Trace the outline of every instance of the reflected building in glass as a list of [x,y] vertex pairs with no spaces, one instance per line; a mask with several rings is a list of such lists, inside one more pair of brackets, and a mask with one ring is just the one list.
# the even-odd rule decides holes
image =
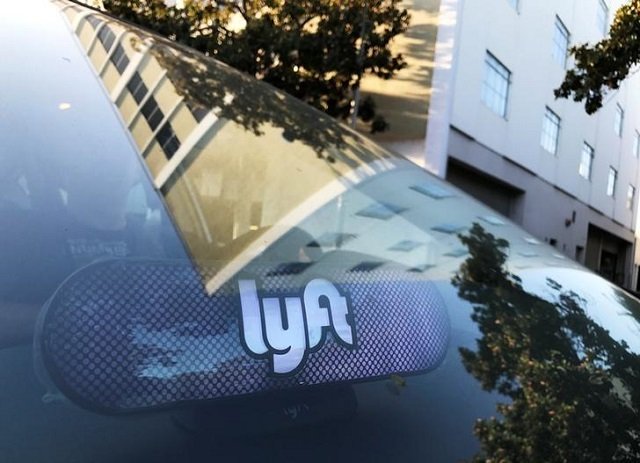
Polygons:
[[[155,187],[162,193],[174,221],[191,255],[205,274],[207,268],[220,277],[212,277],[209,287],[211,291],[319,207],[335,198],[348,188],[395,165],[388,154],[347,129],[337,128],[326,115],[297,111],[302,104],[278,92],[263,92],[252,84],[243,86],[241,81],[251,79],[192,52],[180,54],[156,37],[145,37],[97,12],[82,10],[74,5],[59,1],[60,6],[115,108],[149,170]],[[309,118],[313,118],[314,131],[308,129]]]

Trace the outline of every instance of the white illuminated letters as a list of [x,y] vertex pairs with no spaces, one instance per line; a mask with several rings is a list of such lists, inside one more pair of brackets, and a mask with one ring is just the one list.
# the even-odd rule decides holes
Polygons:
[[259,298],[255,280],[239,280],[239,289],[242,317],[241,335],[245,347],[253,356],[269,358],[273,373],[279,375],[289,374],[296,371],[302,364],[308,353],[322,347],[327,331],[331,332],[335,341],[345,347],[350,348],[355,347],[355,330],[353,317],[346,297],[341,295],[337,288],[330,282],[324,279],[314,279],[306,285],[302,297],[287,297],[281,298],[269,297]]

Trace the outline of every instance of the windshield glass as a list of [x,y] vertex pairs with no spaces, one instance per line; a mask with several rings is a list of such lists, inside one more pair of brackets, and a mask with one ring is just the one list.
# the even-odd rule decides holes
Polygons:
[[[9,73],[0,74],[1,87],[11,89],[0,105],[0,461],[201,461],[222,460],[315,461],[362,459],[460,461],[486,457],[516,461],[543,461],[553,453],[573,462],[597,454],[602,462],[631,454],[637,439],[638,320],[638,301],[590,273],[459,190],[282,93],[238,73],[221,64],[90,9],[65,1],[32,1],[39,9],[0,22],[22,48],[2,48]],[[601,423],[578,437],[571,426],[589,421],[601,415]],[[553,436],[539,430],[553,420],[551,413],[560,413]],[[596,446],[597,436],[605,436],[616,444]],[[533,440],[530,446],[515,444],[524,435]],[[42,38],[32,40],[34,23]],[[585,409],[566,411],[579,402]]]
[[[285,232],[319,207],[365,179],[397,165],[399,160],[352,132],[330,122],[327,116],[308,110],[299,102],[277,91],[264,91],[248,78],[222,65],[185,50],[178,51],[167,43],[132,31],[97,14],[77,17],[71,8],[67,13],[74,25],[74,30],[127,126],[153,178],[154,186],[162,192],[169,210],[192,257],[208,280],[207,287],[212,292]],[[117,54],[127,61],[135,61],[136,67],[127,66],[121,76],[113,57]]]

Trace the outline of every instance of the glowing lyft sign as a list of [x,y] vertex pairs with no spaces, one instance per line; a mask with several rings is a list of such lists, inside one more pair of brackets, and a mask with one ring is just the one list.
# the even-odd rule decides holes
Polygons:
[[241,336],[245,347],[252,355],[269,358],[272,373],[279,375],[291,374],[301,367],[308,353],[320,349],[324,343],[327,331],[331,331],[336,342],[347,348],[354,348],[356,344],[354,320],[347,300],[330,281],[315,278],[306,285],[302,298],[294,297],[284,297],[284,311],[282,310],[280,298],[270,297],[259,298],[254,280],[239,280],[239,290],[242,313],[242,321]]

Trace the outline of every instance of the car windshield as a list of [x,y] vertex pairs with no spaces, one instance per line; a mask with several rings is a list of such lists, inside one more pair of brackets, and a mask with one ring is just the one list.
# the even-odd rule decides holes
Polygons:
[[[624,394],[636,395],[639,309],[636,300],[591,274],[461,191],[294,99],[206,57],[73,2],[29,0],[39,9],[0,21],[25,47],[3,49],[2,88],[8,89],[0,107],[0,461],[99,461],[324,460],[366,459],[460,461],[491,452],[490,417],[509,414],[505,404],[518,403],[520,378],[510,362],[485,362],[486,340],[497,339],[496,328],[513,311],[528,310],[521,332],[531,337],[548,321],[567,342],[544,338],[551,346],[535,358],[543,365],[564,355],[614,375],[621,393],[588,389],[619,401],[612,409],[630,423],[636,416]],[[514,341],[521,319],[514,316],[504,346],[525,345],[529,337]],[[566,300],[569,289],[579,287],[580,298]],[[33,25],[38,24],[39,40],[29,38]]]

